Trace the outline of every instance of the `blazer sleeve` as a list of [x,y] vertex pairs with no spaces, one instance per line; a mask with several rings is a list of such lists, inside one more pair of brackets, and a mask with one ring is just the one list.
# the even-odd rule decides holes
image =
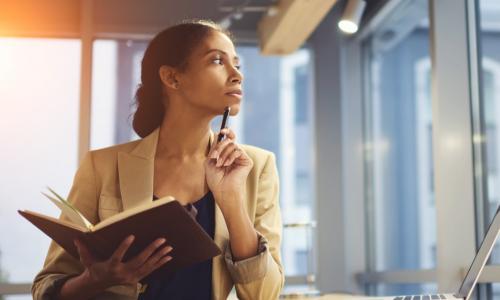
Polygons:
[[[42,270],[35,276],[32,288],[32,295],[35,300],[55,299],[55,297],[66,280],[73,276],[77,276],[83,272],[84,268],[79,260],[75,259],[56,243],[52,240]],[[74,177],[73,184],[68,197],[68,201],[78,208],[88,220],[94,224],[98,222],[97,204],[98,200],[97,188],[93,161],[91,152],[87,152],[82,161]],[[66,216],[61,215],[60,218],[68,220]]]
[[282,228],[281,215],[279,205],[279,181],[274,154],[270,153],[258,181],[257,204],[254,226],[259,236],[259,248],[256,256],[241,261],[233,262],[229,246],[226,250],[225,255],[226,265],[235,285],[236,291],[239,299],[278,299],[284,284],[284,276],[281,262],[280,249]]

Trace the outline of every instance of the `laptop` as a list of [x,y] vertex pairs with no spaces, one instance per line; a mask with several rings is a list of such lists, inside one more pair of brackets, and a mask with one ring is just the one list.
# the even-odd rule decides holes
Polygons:
[[457,293],[451,293],[435,294],[431,295],[427,294],[417,295],[392,296],[384,297],[367,297],[362,299],[381,300],[435,300],[454,299],[469,300],[479,277],[487,261],[494,246],[500,231],[500,207],[499,207],[490,225],[478,251],[470,266],[468,271]]

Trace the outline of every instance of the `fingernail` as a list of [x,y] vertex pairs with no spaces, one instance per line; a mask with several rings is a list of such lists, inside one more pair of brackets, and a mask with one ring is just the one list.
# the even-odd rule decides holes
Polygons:
[[229,160],[228,162],[227,160],[224,164],[224,166],[229,166],[230,164]]
[[133,235],[129,235],[131,236],[128,236],[127,240],[128,242],[132,242],[135,238],[135,236]]
[[157,243],[158,246],[161,245],[166,242],[166,239],[164,238],[162,238],[158,240]]
[[222,164],[222,159],[218,159],[217,162],[216,167],[220,167]]
[[215,149],[212,153],[211,158],[216,159],[218,158],[218,153]]

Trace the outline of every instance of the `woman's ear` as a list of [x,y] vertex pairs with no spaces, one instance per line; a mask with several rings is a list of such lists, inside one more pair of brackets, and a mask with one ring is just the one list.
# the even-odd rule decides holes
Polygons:
[[179,85],[176,74],[176,70],[173,68],[169,66],[164,65],[160,67],[159,71],[159,75],[162,82],[166,87],[173,89],[178,89]]

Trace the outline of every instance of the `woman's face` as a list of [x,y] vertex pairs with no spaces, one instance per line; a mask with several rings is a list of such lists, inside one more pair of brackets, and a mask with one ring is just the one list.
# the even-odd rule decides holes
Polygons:
[[[200,45],[192,53],[189,60],[187,69],[183,72],[179,74],[179,87],[178,91],[182,94],[183,101],[188,101],[193,105],[201,108],[214,115],[219,115],[223,113],[226,106],[231,106],[231,115],[237,114],[240,108],[240,103],[242,99],[242,84],[243,76],[239,70],[239,61],[233,43],[225,34],[214,31],[212,34],[208,35]],[[233,93],[235,91],[239,91],[240,95]]]

